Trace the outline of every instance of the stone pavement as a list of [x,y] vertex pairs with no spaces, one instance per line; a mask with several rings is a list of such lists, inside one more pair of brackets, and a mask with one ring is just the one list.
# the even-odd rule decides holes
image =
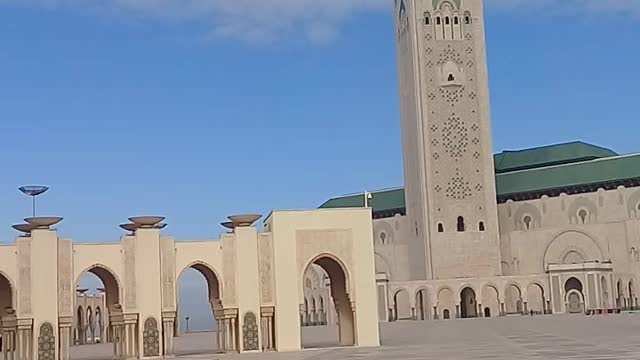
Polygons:
[[[305,328],[303,332],[305,346],[322,347],[295,353],[277,353],[234,355],[207,355],[214,349],[207,349],[208,339],[214,338],[212,333],[194,334],[177,339],[176,350],[182,354],[177,359],[209,360],[264,359],[284,360],[355,359],[398,359],[409,360],[413,359],[490,360],[571,359],[589,360],[626,359],[640,359],[640,313],[622,315],[519,317],[419,322],[401,322],[381,325],[381,335],[383,346],[379,348],[362,349],[326,347],[336,342],[333,328]],[[77,359],[89,359],[94,357],[73,357]]]

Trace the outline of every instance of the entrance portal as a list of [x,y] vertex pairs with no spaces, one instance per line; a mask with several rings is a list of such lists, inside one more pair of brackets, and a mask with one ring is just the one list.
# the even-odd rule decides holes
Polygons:
[[582,290],[583,288],[582,284],[577,278],[573,277],[566,281],[565,285],[566,297],[566,302],[567,312],[574,314],[581,313],[584,311]]
[[[217,276],[210,266],[203,263],[195,263],[184,270],[178,277],[178,292],[177,296],[178,312],[175,324],[179,326],[174,334],[179,336],[174,342],[174,351],[177,356],[183,355],[210,354],[221,350],[220,344],[224,326],[220,326],[218,322],[223,320],[214,317],[222,308],[220,297],[220,284]],[[195,351],[187,351],[188,343],[200,338],[206,338],[206,345]]]
[[[337,261],[331,257],[323,256],[312,262],[309,266],[318,265],[325,271],[329,278],[330,298],[333,299],[337,317],[337,329],[337,345],[342,346],[355,346],[354,317],[352,307],[351,300],[347,292],[348,283],[346,273],[343,266]],[[317,328],[307,328],[302,335],[302,348],[317,347],[335,346],[336,344],[312,342],[314,341],[305,342],[305,338],[312,336],[309,332],[322,331]]]
[[467,286],[461,293],[460,306],[461,318],[473,318],[477,317],[477,305],[475,291]]

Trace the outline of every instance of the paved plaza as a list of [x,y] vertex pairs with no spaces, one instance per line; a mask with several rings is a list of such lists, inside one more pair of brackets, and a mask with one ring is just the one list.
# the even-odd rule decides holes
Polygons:
[[[279,353],[232,355],[211,354],[216,350],[209,347],[214,333],[191,334],[176,339],[177,359],[223,360],[250,359],[298,360],[307,359],[451,359],[459,360],[506,359],[579,359],[583,360],[598,359],[640,359],[640,313],[634,314],[595,316],[589,317],[581,316],[518,317],[421,322],[404,322],[381,324],[382,347],[367,349],[340,348],[330,347],[337,341],[332,328],[305,328],[303,332],[304,344],[310,349],[297,353]],[[109,359],[109,344],[73,348],[74,359]]]

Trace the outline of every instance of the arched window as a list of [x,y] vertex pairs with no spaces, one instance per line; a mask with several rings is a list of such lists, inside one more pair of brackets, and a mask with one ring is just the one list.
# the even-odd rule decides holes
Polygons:
[[440,233],[444,233],[444,227],[442,223],[438,223],[438,232]]
[[479,225],[479,231],[484,232],[485,230],[485,226],[484,222],[480,222]]
[[430,25],[430,19],[427,15],[427,17],[425,17],[425,25]]
[[441,18],[439,17],[436,18],[436,23],[437,25],[441,25]]
[[448,81],[451,82],[455,81],[455,78],[453,74],[449,74],[448,77]]
[[455,17],[454,18],[454,24],[457,25],[459,24],[459,20],[457,16]]
[[464,232],[465,230],[465,222],[463,217],[461,216],[459,216],[457,222],[457,228],[458,232]]
[[523,220],[525,227],[526,230],[530,230],[531,228],[532,222],[532,218],[528,215],[524,217]]
[[586,224],[588,219],[588,212],[585,210],[583,209],[579,211],[578,215],[581,220],[582,225],[583,224]]
[[447,17],[445,17],[445,24],[448,25],[450,24],[450,19],[447,15]]
[[471,20],[470,22],[470,18],[469,16],[465,16],[465,24],[468,24],[466,25],[470,24]]

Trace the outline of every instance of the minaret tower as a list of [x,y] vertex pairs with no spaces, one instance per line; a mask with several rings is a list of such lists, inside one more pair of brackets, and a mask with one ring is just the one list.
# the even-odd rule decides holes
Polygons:
[[491,140],[488,87],[482,0],[395,0],[395,24],[398,63],[402,136],[407,213],[411,229],[409,271],[415,280],[494,276],[501,275],[494,168]]

